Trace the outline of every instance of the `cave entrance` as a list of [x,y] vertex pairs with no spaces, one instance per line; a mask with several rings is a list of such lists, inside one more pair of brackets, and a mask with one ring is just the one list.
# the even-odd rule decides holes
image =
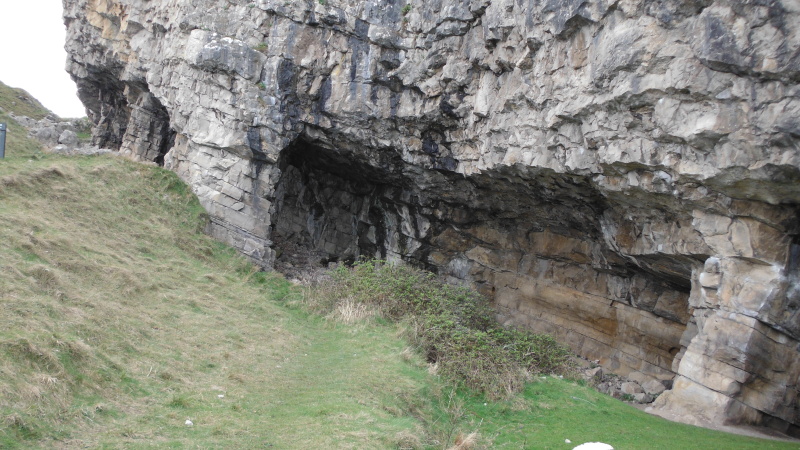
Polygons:
[[[668,259],[647,259],[646,269],[627,262],[602,246],[598,218],[606,206],[586,180],[543,171],[519,174],[489,171],[466,178],[404,163],[393,149],[372,149],[344,144],[336,148],[301,139],[284,149],[277,162],[282,174],[276,185],[271,213],[272,239],[276,253],[275,268],[289,277],[312,281],[315,268],[333,261],[350,262],[364,257],[406,262],[438,273],[454,283],[467,283],[493,300],[506,321],[536,332],[549,332],[584,356],[608,361],[610,366],[664,380],[673,377],[672,364],[681,350],[681,338],[690,319],[687,286],[671,282],[683,275],[679,261]],[[652,277],[655,268],[671,276],[663,278]],[[565,324],[564,313],[569,310],[571,320]]]
[[399,200],[408,182],[402,176],[401,160],[393,149],[363,151],[348,149],[331,149],[299,139],[284,150],[279,160],[281,177],[276,187],[272,228],[272,235],[276,253],[276,268],[286,274],[299,266],[323,264],[336,261],[351,262],[361,258],[391,258],[387,243],[398,238],[397,233],[390,232],[398,212],[408,208]]

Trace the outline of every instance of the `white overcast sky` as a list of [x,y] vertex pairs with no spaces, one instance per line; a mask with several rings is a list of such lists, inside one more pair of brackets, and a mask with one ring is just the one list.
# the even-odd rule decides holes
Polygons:
[[24,89],[36,98],[46,107],[61,117],[72,118],[85,116],[85,110],[77,97],[75,84],[65,70],[66,52],[64,51],[65,29],[62,19],[62,7],[61,0],[0,0],[0,80],[7,85]]

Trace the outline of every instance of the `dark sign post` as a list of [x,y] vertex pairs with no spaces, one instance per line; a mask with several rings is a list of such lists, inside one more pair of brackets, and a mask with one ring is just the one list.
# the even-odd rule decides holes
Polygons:
[[0,123],[0,159],[4,158],[5,150],[6,131],[7,125],[4,123]]

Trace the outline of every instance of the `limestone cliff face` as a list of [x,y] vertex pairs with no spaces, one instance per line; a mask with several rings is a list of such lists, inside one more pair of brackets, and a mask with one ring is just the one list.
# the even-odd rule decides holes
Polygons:
[[800,31],[800,5],[794,0],[615,0],[383,0],[379,1],[307,0],[64,0],[71,71],[93,121],[95,143],[171,168],[189,182],[212,217],[211,232],[268,268],[276,261],[275,242],[292,242],[340,259],[373,256],[417,264],[475,286],[493,298],[507,323],[553,333],[576,351],[620,373],[664,381],[671,388],[657,400],[661,408],[717,421],[767,424],[796,433],[800,420],[797,397],[800,372]]

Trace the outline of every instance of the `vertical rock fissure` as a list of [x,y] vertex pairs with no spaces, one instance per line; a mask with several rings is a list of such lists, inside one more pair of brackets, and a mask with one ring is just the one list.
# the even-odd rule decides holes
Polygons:
[[158,149],[158,154],[153,162],[162,167],[164,166],[166,154],[171,150],[175,143],[176,135],[175,130],[169,127],[167,123],[162,130],[162,137],[161,142]]
[[148,98],[151,106],[147,114],[151,116],[150,127],[147,133],[149,142],[148,149],[142,157],[150,160],[163,167],[166,154],[171,150],[175,143],[176,131],[172,128],[169,114],[167,110],[159,100],[147,90],[145,94]]

